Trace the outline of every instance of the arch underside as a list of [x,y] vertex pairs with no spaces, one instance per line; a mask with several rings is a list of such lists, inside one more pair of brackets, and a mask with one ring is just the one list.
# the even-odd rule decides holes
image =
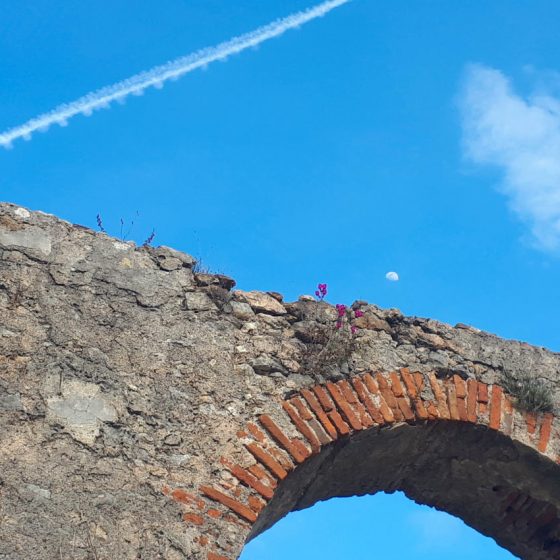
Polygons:
[[403,424],[390,428],[365,430],[329,446],[297,468],[277,489],[273,498],[259,516],[247,540],[251,540],[291,511],[304,509],[329,498],[373,494],[379,491],[392,492],[399,490],[418,503],[428,505],[456,516],[481,533],[495,539],[498,544],[521,558],[534,559],[560,559],[560,535],[558,527],[558,513],[560,501],[559,467],[528,447],[484,426],[470,425],[465,423],[435,421],[420,425]]

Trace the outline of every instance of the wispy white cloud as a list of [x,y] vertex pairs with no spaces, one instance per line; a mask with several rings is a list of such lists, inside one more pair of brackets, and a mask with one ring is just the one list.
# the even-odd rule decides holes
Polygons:
[[523,96],[516,92],[507,76],[498,70],[480,65],[472,65],[467,69],[465,82],[460,100],[462,115],[464,148],[466,156],[475,163],[497,166],[503,171],[503,180],[498,188],[507,196],[511,207],[530,228],[533,240],[539,248],[549,251],[557,251],[560,247],[560,98],[539,84],[531,95]]
[[53,123],[66,127],[69,119],[79,114],[89,116],[95,110],[109,107],[112,101],[122,101],[130,95],[140,95],[149,87],[161,88],[166,81],[173,80],[216,61],[221,60],[255,46],[324,15],[351,0],[328,0],[306,10],[295,13],[213,47],[209,47],[133,76],[125,80],[90,93],[73,102],[62,105],[21,125],[0,133],[0,146],[10,148],[14,140],[21,138],[29,140],[34,132],[47,130]]

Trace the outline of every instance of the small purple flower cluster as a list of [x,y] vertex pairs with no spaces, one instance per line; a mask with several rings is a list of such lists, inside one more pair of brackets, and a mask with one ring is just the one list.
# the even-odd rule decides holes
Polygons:
[[[131,220],[129,230],[124,234],[125,221],[121,216],[120,221],[120,235],[121,241],[125,241],[133,229],[134,225],[134,220]],[[106,229],[105,229],[101,214],[99,212],[96,216],[96,221],[99,231],[106,233]],[[150,235],[146,239],[142,245],[146,247],[151,245],[156,235],[154,228]],[[136,215],[138,216],[140,212],[136,211]],[[326,285],[324,285],[325,289],[325,296],[326,294]]]
[[[345,321],[350,325],[350,330],[352,334],[356,334],[358,327],[350,324],[352,319],[361,317],[365,314],[360,310],[353,310],[345,305],[343,304],[336,304],[335,307],[337,311],[336,329],[341,329],[343,328]],[[319,300],[323,301],[327,293],[327,284],[319,284],[315,293]]]
[[156,234],[155,235],[155,230],[152,230],[151,234],[148,237],[145,241],[144,240],[143,246],[146,247],[150,246],[154,239]]
[[323,300],[327,294],[327,284],[318,284],[318,288],[315,292],[315,294],[320,301],[324,301]]
[[96,217],[97,224],[101,232],[105,232],[105,231],[102,220],[101,215],[98,213]]

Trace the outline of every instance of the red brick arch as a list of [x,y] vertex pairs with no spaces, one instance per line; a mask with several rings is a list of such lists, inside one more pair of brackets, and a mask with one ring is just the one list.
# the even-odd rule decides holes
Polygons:
[[[533,414],[518,410],[511,399],[499,385],[490,385],[456,375],[440,379],[433,373],[424,374],[403,369],[397,372],[362,374],[349,379],[306,388],[290,396],[280,403],[270,403],[270,408],[237,432],[238,444],[225,452],[214,479],[199,487],[197,495],[165,486],[164,492],[183,506],[185,522],[200,529],[196,539],[209,560],[233,560],[240,552],[226,539],[227,526],[246,531],[250,539],[290,510],[290,488],[280,497],[281,490],[308,463],[330,447],[350,441],[362,434],[382,434],[402,426],[462,425],[457,433],[460,437],[475,426],[480,436],[505,438],[523,452],[523,462],[549,480],[560,480],[560,433],[558,420],[551,414]],[[499,478],[505,482],[492,485],[492,529],[488,530],[502,545],[525,558],[560,559],[560,515],[555,500],[547,500],[545,494],[526,488],[512,457],[508,469],[514,474]],[[431,498],[429,492],[423,500],[442,509],[450,509]],[[463,515],[459,505],[452,513]],[[271,507],[276,510],[263,521]]]

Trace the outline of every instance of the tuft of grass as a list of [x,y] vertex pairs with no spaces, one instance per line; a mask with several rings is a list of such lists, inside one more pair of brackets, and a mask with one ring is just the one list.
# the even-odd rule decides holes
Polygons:
[[196,259],[194,264],[192,268],[193,273],[198,274],[214,274],[214,273],[210,268],[209,266],[205,264],[201,258],[197,258],[199,259]]
[[[127,229],[125,220],[122,216],[119,221],[120,223],[120,236],[121,241],[126,242],[129,237],[134,229],[135,223],[134,219],[131,219]],[[99,212],[96,216],[96,221],[98,228],[100,232],[107,233],[104,224],[102,217]],[[146,247],[151,245],[154,239],[156,234],[153,228],[151,233],[145,240],[142,245]],[[138,218],[140,214],[137,210],[135,214]]]
[[543,412],[553,412],[554,408],[554,404],[552,398],[552,391],[549,384],[533,377],[528,374],[523,374],[518,376],[504,375],[502,378],[502,384],[505,390],[510,393],[519,408],[528,412],[532,412],[536,413]]
[[344,365],[347,364],[354,350],[354,338],[349,330],[337,328],[335,324],[332,325],[314,325],[308,334],[309,340],[303,358],[303,364],[305,372],[315,375],[325,375],[329,377],[333,374],[337,374]]

